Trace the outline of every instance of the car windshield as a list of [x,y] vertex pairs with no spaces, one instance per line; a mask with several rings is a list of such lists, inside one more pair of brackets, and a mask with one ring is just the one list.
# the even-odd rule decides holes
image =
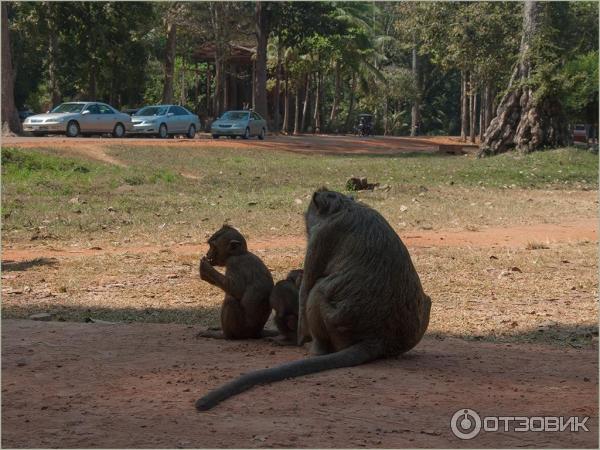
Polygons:
[[150,116],[165,115],[168,108],[168,106],[148,106],[150,107],[145,107],[136,112],[134,115],[139,116]]
[[76,113],[81,112],[84,106],[84,104],[78,103],[63,103],[52,110],[53,113]]
[[223,120],[241,120],[248,119],[249,113],[247,112],[231,111],[223,114],[221,118]]

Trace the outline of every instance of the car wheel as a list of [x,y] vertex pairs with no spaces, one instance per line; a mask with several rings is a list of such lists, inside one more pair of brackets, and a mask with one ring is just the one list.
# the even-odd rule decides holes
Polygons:
[[247,128],[246,129],[243,136],[241,137],[244,139],[249,139],[250,135],[250,130],[251,129]]
[[125,133],[125,129],[123,125],[121,123],[117,123],[114,128],[112,133],[112,137],[116,138],[120,138],[124,137]]
[[78,136],[80,132],[80,128],[77,122],[75,121],[70,121],[67,125],[66,131],[66,135],[69,137],[76,137]]
[[164,139],[168,137],[168,132],[166,124],[162,123],[159,128],[158,134],[161,139]]
[[217,134],[213,134],[212,137],[213,139],[217,139],[221,136]]
[[264,140],[265,138],[266,133],[265,128],[262,128],[262,129],[258,137],[260,140]]
[[196,131],[195,126],[192,124],[191,124],[186,135],[189,139],[193,139],[195,137]]

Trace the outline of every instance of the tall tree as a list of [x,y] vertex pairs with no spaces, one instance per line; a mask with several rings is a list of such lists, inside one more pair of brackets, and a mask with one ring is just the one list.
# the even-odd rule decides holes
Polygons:
[[254,92],[255,98],[255,109],[262,117],[267,118],[267,94],[266,90],[267,70],[267,47],[269,31],[268,15],[268,11],[266,3],[258,0],[255,4],[255,28],[257,47],[256,55]]
[[[504,152],[512,148],[525,152],[529,152],[543,148],[564,145],[568,142],[567,126],[561,102],[547,84],[551,83],[537,67],[536,60],[539,56],[544,54],[544,46],[556,45],[545,28],[555,5],[531,0],[527,0],[524,5],[522,31],[518,63],[515,68],[509,83],[507,92],[502,99],[498,108],[496,117],[492,120],[480,149],[479,156],[492,155]],[[536,79],[536,75],[542,75],[542,79]]]
[[21,133],[21,126],[14,100],[14,75],[8,17],[7,2],[1,2],[1,27],[2,49],[1,51],[2,65],[1,73],[2,77],[1,89],[2,99],[1,113],[2,127],[2,133]]
[[167,37],[167,42],[165,50],[164,67],[164,81],[162,98],[162,102],[168,104],[173,102],[173,92],[174,74],[175,66],[177,25],[170,17],[167,17],[166,23]]

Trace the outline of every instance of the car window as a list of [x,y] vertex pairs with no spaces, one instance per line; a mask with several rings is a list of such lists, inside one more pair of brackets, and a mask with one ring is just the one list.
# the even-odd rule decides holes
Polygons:
[[248,112],[234,111],[230,111],[225,113],[221,116],[221,119],[226,120],[243,120],[248,119]]
[[97,104],[89,104],[85,109],[85,110],[90,111],[91,114],[100,114],[100,112],[99,108]]
[[178,106],[173,106],[171,109],[172,113],[173,111],[175,115],[180,116],[184,115],[188,115],[188,113],[182,108]]
[[84,104],[80,103],[63,103],[52,110],[52,112],[59,113],[77,113],[81,111],[84,106]]
[[141,109],[137,111],[134,115],[139,116],[161,116],[166,114],[167,108],[168,107],[162,106],[149,106]]
[[252,118],[255,120],[261,120],[261,118],[257,113],[253,112],[252,113]]
[[113,110],[109,107],[106,105],[102,104],[98,104],[98,106],[100,114],[114,114]]
[[576,125],[575,128],[576,131],[583,131],[585,130],[585,126],[583,125]]

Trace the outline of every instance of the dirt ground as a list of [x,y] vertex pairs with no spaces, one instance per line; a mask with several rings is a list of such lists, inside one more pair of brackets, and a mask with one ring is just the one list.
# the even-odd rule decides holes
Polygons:
[[[192,405],[200,395],[242,373],[307,356],[306,348],[279,347],[267,341],[228,342],[194,338],[199,326],[148,323],[112,324],[2,319],[2,447],[131,448],[304,448],[489,447],[598,448],[598,365],[597,328],[594,336],[557,345],[537,339],[536,343],[456,339],[446,330],[463,321],[469,335],[479,322],[484,334],[512,328],[527,338],[529,332],[547,334],[560,322],[557,333],[588,333],[597,307],[597,260],[590,256],[597,241],[598,219],[556,217],[548,223],[472,229],[409,230],[399,233],[417,264],[426,290],[436,299],[432,332],[412,351],[402,357],[324,373],[253,389],[205,413],[197,413]],[[65,307],[84,311],[88,307],[119,309],[119,301],[151,310],[197,307],[211,320],[216,320],[222,293],[196,282],[196,260],[207,248],[198,242],[156,245],[118,245],[97,241],[83,245],[54,241],[5,242],[2,249],[2,289],[4,308],[27,311]],[[192,141],[186,139],[4,138],[2,144],[24,147],[60,146],[64,153],[124,165],[105,152],[105,145],[173,146],[193,142],[210,148],[259,148],[311,153],[473,152],[454,138],[360,138],[348,136],[269,137],[266,141],[214,140],[203,134]],[[450,419],[458,409],[471,408],[483,416],[589,416],[587,432],[484,432],[466,442],[451,434]],[[301,263],[306,238],[292,235],[252,238],[248,245],[263,258],[277,277]],[[545,250],[526,249],[533,243],[544,246]],[[455,255],[466,264],[454,263]]]
[[[450,338],[426,338],[415,350],[401,358],[375,362],[361,367],[332,371],[255,388],[204,413],[196,412],[193,405],[198,396],[241,373],[306,356],[305,349],[275,346],[261,341],[229,342],[195,338],[195,329],[180,325],[146,324],[112,325],[4,320],[2,330],[2,447],[129,448],[219,447],[248,448],[308,448],[493,447],[598,448],[598,375],[597,350],[553,349],[545,346],[477,343]],[[484,415],[523,416],[591,416],[586,424],[590,432],[521,433],[485,432],[467,442],[454,437],[449,426],[451,416],[460,408],[470,408]]]
[[246,148],[272,150],[283,150],[309,154],[380,154],[391,155],[399,153],[418,152],[466,153],[476,151],[477,145],[465,143],[454,137],[443,136],[429,137],[360,137],[349,135],[307,135],[295,136],[277,135],[269,136],[264,140],[251,139],[247,140],[222,138],[215,140],[207,134],[198,134],[195,139],[179,138],[168,139],[140,138],[133,137],[120,139],[96,137],[84,138],[67,138],[63,136],[31,137],[2,137],[2,145],[9,146],[13,145],[24,148],[51,146],[59,146],[67,152],[79,153],[83,156],[96,158],[102,161],[120,165],[118,161],[107,158],[102,149],[105,145],[151,146],[200,145],[204,148],[229,148],[242,149]]

